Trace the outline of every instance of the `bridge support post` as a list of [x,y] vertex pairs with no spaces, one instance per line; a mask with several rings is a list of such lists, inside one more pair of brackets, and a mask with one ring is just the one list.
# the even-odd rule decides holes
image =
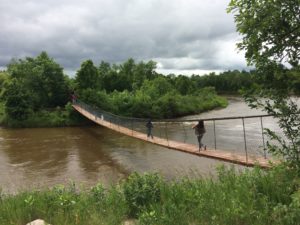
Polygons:
[[243,127],[244,141],[245,150],[246,156],[246,161],[248,164],[248,156],[247,147],[246,138],[246,134],[245,127],[244,118],[242,118]]
[[214,134],[214,141],[215,151],[217,149],[216,138],[216,131],[215,120],[213,120]]
[[265,145],[264,134],[263,130],[264,130],[263,124],[262,117],[260,117],[261,126],[262,134],[263,147],[264,153],[264,157],[266,160],[266,150]]
[[169,142],[167,130],[167,122],[165,122],[165,132],[168,146],[169,148]]
[[161,127],[161,123],[159,122],[158,121],[159,131],[160,138],[162,138]]
[[[120,122],[119,122],[120,121],[119,118],[116,119],[117,125],[118,126],[118,129],[120,131],[120,124],[119,124]],[[119,120],[119,121],[118,120]]]
[[184,143],[186,143],[187,137],[187,133],[183,122],[182,121],[182,125],[184,132]]

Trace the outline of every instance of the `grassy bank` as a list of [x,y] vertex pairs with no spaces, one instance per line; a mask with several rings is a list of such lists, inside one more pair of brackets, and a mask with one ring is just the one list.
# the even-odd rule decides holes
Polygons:
[[13,128],[32,127],[54,127],[73,126],[77,126],[89,124],[90,122],[81,116],[71,108],[73,107],[69,103],[63,108],[58,107],[50,110],[41,110],[34,112],[29,115],[27,119],[23,120],[18,120],[10,118],[5,115],[4,108],[4,104],[0,105],[0,125],[7,127]]
[[299,189],[300,183],[297,174],[293,171],[278,167],[267,172],[257,169],[240,174],[231,169],[220,169],[218,179],[200,179],[194,180],[184,179],[180,181],[166,182],[156,174],[139,175],[134,173],[125,181],[106,190],[100,183],[88,191],[79,191],[73,183],[68,187],[58,186],[48,190],[23,192],[15,195],[8,195],[2,194],[0,200],[0,225],[24,224],[37,218],[42,218],[53,225],[72,224],[96,225],[103,224],[122,224],[127,220],[134,220],[135,224],[154,225],[228,224],[232,225],[279,224],[299,224],[300,218],[300,193]]
[[[159,118],[173,118],[183,116],[196,114],[217,108],[226,107],[228,104],[227,98],[216,95],[215,92],[207,91],[208,92],[203,91],[197,96],[166,95],[160,99],[149,99],[146,101],[142,100],[136,101],[137,96],[117,93],[110,95],[100,92],[97,94],[87,96],[90,101],[86,100],[89,104],[98,106],[102,109],[112,112],[118,115],[122,115],[130,117]],[[52,127],[75,126],[90,124],[90,122],[75,111],[69,103],[63,108],[58,107],[50,110],[45,109],[30,113],[26,119],[22,120],[14,119],[5,115],[4,104],[0,102],[0,125],[13,128],[28,127]]]

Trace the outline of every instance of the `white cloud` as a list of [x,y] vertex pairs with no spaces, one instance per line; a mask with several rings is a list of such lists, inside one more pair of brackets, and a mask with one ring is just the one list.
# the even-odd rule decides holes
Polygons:
[[246,64],[242,53],[236,53],[235,44],[237,38],[232,15],[226,14],[227,0],[146,0],[88,0],[84,1],[74,0],[63,0],[59,1],[47,0],[40,1],[32,0],[2,0],[0,4],[0,25],[1,29],[0,44],[0,66],[5,66],[11,57],[33,56],[42,51],[46,51],[62,65],[66,70],[73,71],[79,68],[81,62],[86,59],[93,59],[97,64],[102,60],[113,63],[124,61],[131,57],[137,60],[157,60],[165,71],[218,71],[226,69],[245,68]]

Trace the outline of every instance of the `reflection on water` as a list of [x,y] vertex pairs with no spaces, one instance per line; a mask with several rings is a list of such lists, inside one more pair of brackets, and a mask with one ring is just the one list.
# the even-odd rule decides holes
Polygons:
[[[144,172],[158,172],[169,179],[185,176],[206,176],[215,173],[216,166],[224,163],[219,161],[195,156],[149,144],[120,134],[99,126],[89,127],[53,128],[18,129],[8,129],[0,128],[0,185],[5,191],[12,192],[25,188],[51,186],[61,183],[67,183],[71,180],[89,186],[100,181],[106,185],[113,183],[127,176],[133,171]],[[233,133],[242,128],[238,121],[229,121],[229,124],[222,122],[216,124],[218,140],[217,145],[233,150],[233,143],[241,139]],[[232,99],[228,108],[200,114],[200,118],[232,116],[241,114],[247,115],[262,114],[258,111],[252,111],[239,99]],[[190,124],[184,124],[185,134],[177,127],[168,127],[171,139],[181,138],[194,143],[196,139]],[[207,132],[203,141],[213,148],[212,124],[207,123]],[[249,132],[256,127],[254,122],[248,121],[248,129],[249,140],[256,140],[260,134],[256,132]],[[274,121],[270,120],[267,124],[274,127]],[[153,132],[159,132],[158,125]],[[191,116],[187,118],[199,118],[199,116]]]

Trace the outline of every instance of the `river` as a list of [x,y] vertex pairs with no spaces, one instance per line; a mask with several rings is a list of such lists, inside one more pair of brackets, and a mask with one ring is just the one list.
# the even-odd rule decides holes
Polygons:
[[[179,178],[183,176],[206,176],[215,175],[216,167],[221,164],[230,164],[219,161],[199,157],[153,145],[120,134],[99,126],[83,127],[47,128],[14,129],[0,128],[0,186],[4,192],[16,192],[23,189],[53,186],[57,184],[66,184],[73,181],[86,187],[101,182],[105,185],[113,184],[135,171],[140,172],[158,172],[168,179]],[[250,109],[240,98],[230,98],[230,103],[227,108],[215,110],[195,116],[189,116],[184,118],[205,118],[262,114],[262,112]],[[217,123],[218,146],[222,143],[223,149],[243,149],[239,143],[235,143],[238,138],[229,132],[242,127],[240,121]],[[208,131],[203,140],[211,149],[214,143],[210,132],[211,124],[207,124]],[[247,132],[254,135],[249,138],[261,138],[259,131],[251,132],[251,120]],[[188,138],[193,142],[197,141],[190,128]],[[276,127],[273,121],[266,121],[267,126]],[[173,135],[182,136],[174,129]],[[184,125],[189,128],[190,124]]]

